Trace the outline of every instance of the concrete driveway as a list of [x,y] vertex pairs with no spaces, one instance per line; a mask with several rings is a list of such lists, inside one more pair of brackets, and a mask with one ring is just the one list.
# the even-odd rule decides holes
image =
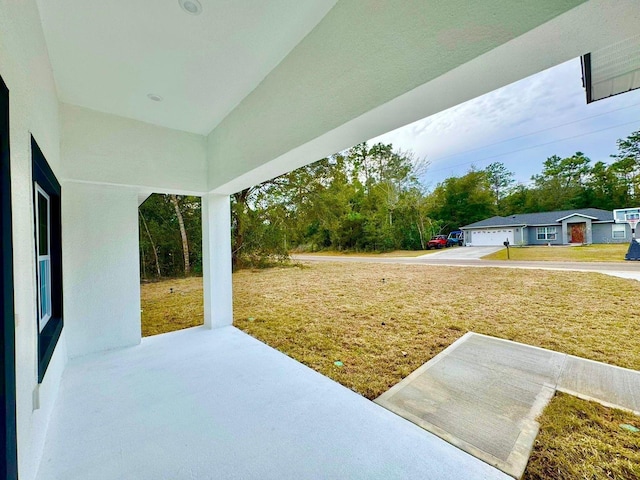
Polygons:
[[479,260],[485,256],[498,251],[504,248],[503,246],[491,246],[475,247],[470,246],[466,247],[452,247],[443,249],[434,253],[429,253],[417,258],[425,258],[427,257],[432,258],[454,260]]

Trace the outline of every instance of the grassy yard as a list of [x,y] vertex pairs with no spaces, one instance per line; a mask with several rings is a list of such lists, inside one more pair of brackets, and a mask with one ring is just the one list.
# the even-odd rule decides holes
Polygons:
[[[626,243],[624,244],[605,244],[577,246],[553,246],[513,247],[509,250],[511,260],[522,261],[598,262],[623,262],[630,244]],[[504,249],[482,258],[486,260],[507,260],[507,251]]]
[[143,283],[141,286],[142,336],[149,336],[196,326],[203,324],[203,289],[201,276],[179,279],[172,279],[156,282]]
[[[640,294],[639,282],[592,273],[505,269],[340,263],[322,263],[304,267],[241,271],[233,275],[235,326],[370,399],[375,398],[470,330],[640,370],[640,342],[637,306],[626,299]],[[567,424],[574,428],[572,441],[564,440],[569,448],[576,443],[578,453],[566,453],[541,434],[536,452],[527,471],[528,479],[557,478],[634,478],[625,475],[629,457],[624,449],[629,447],[636,455],[640,448],[640,434],[632,437],[603,433],[616,446],[604,450],[615,457],[608,460],[591,454],[591,431],[583,425],[581,414],[564,407],[554,410],[555,400],[540,419],[543,425]],[[143,331],[147,335],[202,324],[201,279],[191,278],[142,285]],[[582,456],[580,462],[594,464],[590,468],[612,469],[613,476],[549,476],[549,471],[556,469],[554,462],[564,465],[572,455]],[[561,434],[551,430],[551,440]]]
[[620,425],[630,425],[640,429],[640,418],[630,413],[614,409],[606,408],[596,403],[583,400],[558,392],[539,419],[541,427],[523,480],[598,479],[640,479],[640,433],[627,431]]
[[[635,369],[640,368],[640,336],[635,334],[639,325],[636,305],[626,299],[640,294],[638,282],[589,273],[493,269],[465,269],[433,266],[324,263],[307,267],[238,272],[234,277],[235,326],[369,398],[376,397],[470,330]],[[335,367],[334,361],[343,361],[344,367]]]

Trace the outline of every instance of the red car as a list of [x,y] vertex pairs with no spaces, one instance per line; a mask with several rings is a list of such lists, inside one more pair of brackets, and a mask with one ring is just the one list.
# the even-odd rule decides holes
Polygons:
[[433,237],[430,240],[427,245],[427,250],[430,250],[432,248],[439,249],[449,247],[448,243],[447,242],[447,236],[445,235],[437,235]]

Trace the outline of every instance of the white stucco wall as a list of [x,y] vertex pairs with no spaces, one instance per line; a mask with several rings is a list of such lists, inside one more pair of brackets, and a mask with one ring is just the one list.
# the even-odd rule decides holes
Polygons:
[[61,132],[61,154],[63,161],[62,175],[64,180],[71,180],[143,187],[147,187],[149,192],[189,193],[204,193],[207,187],[206,136],[175,130],[67,104],[60,104]]
[[71,182],[64,182],[63,187],[63,245],[65,255],[63,259],[65,325],[68,350],[71,357],[89,353],[138,344],[141,338],[140,311],[140,283],[138,241],[138,192],[135,188],[97,185]]
[[34,136],[55,173],[60,174],[58,106],[57,96],[35,2],[31,0],[17,1],[0,0],[0,74],[10,90],[10,136],[12,187],[14,269],[14,289],[16,321],[16,367],[18,460],[21,480],[29,480],[35,477],[50,414],[66,359],[64,330],[42,384],[38,388],[37,367],[37,340],[33,209],[30,134]]

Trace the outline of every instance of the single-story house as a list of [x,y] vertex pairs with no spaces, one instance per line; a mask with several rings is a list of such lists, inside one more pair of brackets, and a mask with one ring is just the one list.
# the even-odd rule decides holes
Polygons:
[[512,215],[504,217],[496,216],[467,225],[461,228],[465,233],[465,245],[472,246],[486,246],[501,245],[508,240],[511,245],[565,245],[575,243],[583,244],[624,243],[631,241],[631,229],[629,225],[624,223],[616,223],[612,211],[590,208],[580,209]]

